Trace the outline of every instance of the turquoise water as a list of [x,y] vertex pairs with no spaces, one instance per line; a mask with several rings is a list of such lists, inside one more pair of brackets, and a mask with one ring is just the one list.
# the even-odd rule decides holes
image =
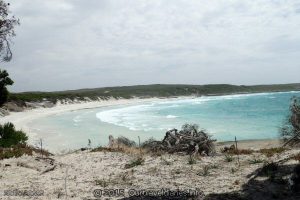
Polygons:
[[93,146],[106,145],[110,134],[116,136],[122,135],[137,141],[139,136],[144,140],[151,137],[158,139],[163,138],[166,130],[173,128],[180,128],[183,123],[197,123],[202,129],[206,129],[213,137],[220,141],[233,140],[236,135],[239,140],[252,139],[269,139],[278,137],[278,130],[288,115],[289,106],[291,97],[296,96],[300,96],[300,92],[285,92],[283,93],[266,93],[239,95],[216,96],[193,98],[163,100],[148,102],[136,105],[116,106],[81,110],[50,116],[33,121],[30,125],[33,131],[37,133],[37,138],[43,138],[47,148],[57,150],[78,148],[87,146],[88,139],[91,139]]

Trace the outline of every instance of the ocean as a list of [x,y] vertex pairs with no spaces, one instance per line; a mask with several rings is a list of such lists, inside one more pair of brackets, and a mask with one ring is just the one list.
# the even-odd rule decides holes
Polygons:
[[168,129],[176,128],[179,129],[183,124],[188,123],[198,124],[200,129],[204,129],[219,141],[232,141],[236,135],[238,140],[261,139],[273,139],[279,137],[279,128],[285,121],[289,112],[290,99],[294,96],[300,97],[300,92],[292,92],[264,93],[217,96],[208,96],[189,98],[163,99],[155,101],[150,101],[139,104],[132,105],[114,106],[80,110],[53,115],[37,119],[31,122],[29,126],[32,132],[36,133],[36,139],[42,138],[47,149],[57,151],[86,147],[90,138],[93,147],[107,145],[109,135],[118,136],[124,136],[137,141],[139,136],[142,141],[152,137],[156,139],[162,139]]

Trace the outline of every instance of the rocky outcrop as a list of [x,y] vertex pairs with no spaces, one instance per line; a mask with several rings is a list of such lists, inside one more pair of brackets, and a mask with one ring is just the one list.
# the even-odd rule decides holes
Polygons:
[[18,103],[12,102],[8,102],[4,104],[3,108],[9,111],[14,112],[20,112],[24,111],[24,107],[21,105],[16,104]]
[[50,108],[55,106],[55,104],[53,102],[49,101],[43,101],[41,102],[25,102],[26,107],[29,108]]
[[5,110],[7,109],[0,108],[0,117],[3,117],[9,115],[9,111]]

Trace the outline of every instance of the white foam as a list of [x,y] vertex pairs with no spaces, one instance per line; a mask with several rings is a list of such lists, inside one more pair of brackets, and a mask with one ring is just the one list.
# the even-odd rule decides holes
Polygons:
[[77,123],[82,121],[81,116],[77,115],[79,116],[75,116],[73,119],[74,122]]
[[134,131],[141,130],[145,130],[148,125],[149,124],[143,123],[140,126],[140,119],[144,117],[145,117],[144,112],[150,109],[151,110],[154,104],[153,105],[149,105],[145,104],[147,105],[139,105],[120,108],[108,110],[105,110],[97,113],[96,116],[99,119],[103,122],[113,124],[118,126],[122,126]]
[[172,119],[173,118],[177,118],[179,116],[171,115],[167,115],[166,118]]
[[[137,131],[138,130],[144,130],[144,131],[165,129],[164,125],[166,125],[167,121],[166,119],[173,119],[181,117],[180,114],[178,116],[174,115],[162,115],[161,112],[163,110],[168,110],[177,107],[182,107],[188,105],[205,104],[211,101],[219,101],[237,99],[242,99],[247,98],[251,96],[266,96],[270,98],[279,93],[252,93],[250,94],[239,94],[219,96],[206,96],[190,98],[171,99],[167,99],[162,101],[156,102],[149,102],[146,104],[116,108],[108,110],[104,110],[100,112],[96,113],[96,117],[102,121],[108,123],[119,126],[125,127],[131,130]],[[287,92],[281,92],[284,93],[289,93]]]

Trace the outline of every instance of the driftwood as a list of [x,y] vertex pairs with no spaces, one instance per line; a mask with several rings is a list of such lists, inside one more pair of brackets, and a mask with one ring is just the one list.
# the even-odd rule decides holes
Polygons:
[[163,140],[161,141],[157,141],[152,139],[143,143],[142,147],[150,149],[152,151],[164,151],[170,153],[175,153],[184,152],[190,155],[194,155],[198,154],[205,155],[211,155],[215,153],[214,143],[216,140],[211,139],[210,135],[205,132],[204,130],[198,131],[198,127],[195,125],[191,125],[187,124],[183,126],[181,131],[174,129],[167,131]]

